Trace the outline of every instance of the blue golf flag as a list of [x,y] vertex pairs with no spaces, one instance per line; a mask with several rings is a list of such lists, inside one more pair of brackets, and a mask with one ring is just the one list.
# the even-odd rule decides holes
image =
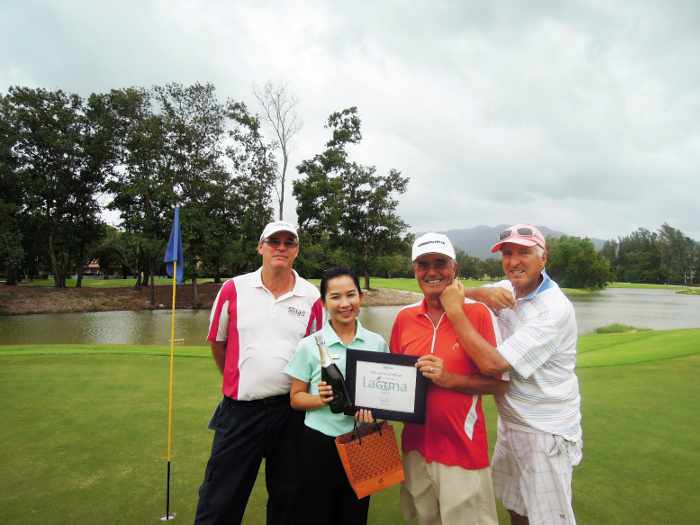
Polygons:
[[181,284],[184,280],[184,259],[180,226],[179,211],[179,205],[174,208],[174,217],[169,240],[164,260],[166,264],[166,269],[168,276],[173,277],[173,262],[177,262],[177,270],[176,281]]

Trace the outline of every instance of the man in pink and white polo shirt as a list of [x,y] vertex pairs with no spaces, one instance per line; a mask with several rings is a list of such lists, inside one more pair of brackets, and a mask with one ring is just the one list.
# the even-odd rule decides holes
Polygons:
[[294,412],[289,405],[290,377],[283,372],[299,341],[322,327],[322,306],[317,289],[293,270],[292,265],[299,252],[299,242],[296,227],[282,220],[268,224],[262,232],[257,251],[262,257],[262,267],[256,271],[230,279],[221,288],[212,308],[208,339],[214,360],[223,376],[223,399],[216,409],[209,426],[215,433],[204,481],[200,488],[195,524],[240,524],[262,460],[266,460],[266,484],[268,489],[267,520],[268,524],[283,524],[289,522],[296,492],[297,446],[303,423],[303,412]]

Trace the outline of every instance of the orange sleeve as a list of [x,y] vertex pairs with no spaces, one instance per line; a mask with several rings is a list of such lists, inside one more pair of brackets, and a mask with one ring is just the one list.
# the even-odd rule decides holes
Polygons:
[[482,304],[478,304],[470,317],[474,326],[483,338],[495,348],[497,345],[492,319],[492,318],[486,306]]
[[401,347],[401,339],[400,320],[398,314],[393,325],[390,340],[390,345],[389,345],[391,353],[399,354],[403,354],[403,350]]

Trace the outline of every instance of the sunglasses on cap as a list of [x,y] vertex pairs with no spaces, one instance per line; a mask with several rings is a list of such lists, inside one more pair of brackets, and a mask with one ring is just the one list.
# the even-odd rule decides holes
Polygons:
[[[528,236],[535,237],[535,232],[531,228],[527,227],[518,227],[515,231],[518,235],[523,236]],[[501,241],[510,237],[514,235],[514,228],[508,228],[500,233],[499,238]]]

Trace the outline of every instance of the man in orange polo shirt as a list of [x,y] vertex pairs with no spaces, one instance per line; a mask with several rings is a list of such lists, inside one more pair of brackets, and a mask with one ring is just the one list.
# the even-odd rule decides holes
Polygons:
[[[398,314],[392,330],[390,349],[393,353],[420,356],[416,366],[422,374],[432,382],[427,391],[425,424],[406,423],[402,436],[406,481],[402,484],[401,505],[404,516],[408,521],[417,520],[419,524],[498,524],[489,464],[486,426],[479,394],[504,394],[507,386],[506,382],[482,375],[460,346],[455,332],[440,302],[440,294],[455,278],[458,270],[453,245],[444,234],[428,233],[415,240],[412,251],[413,271],[425,298],[421,302],[405,307]],[[464,305],[465,313],[484,338],[496,344],[491,314],[483,304],[470,302]]]

